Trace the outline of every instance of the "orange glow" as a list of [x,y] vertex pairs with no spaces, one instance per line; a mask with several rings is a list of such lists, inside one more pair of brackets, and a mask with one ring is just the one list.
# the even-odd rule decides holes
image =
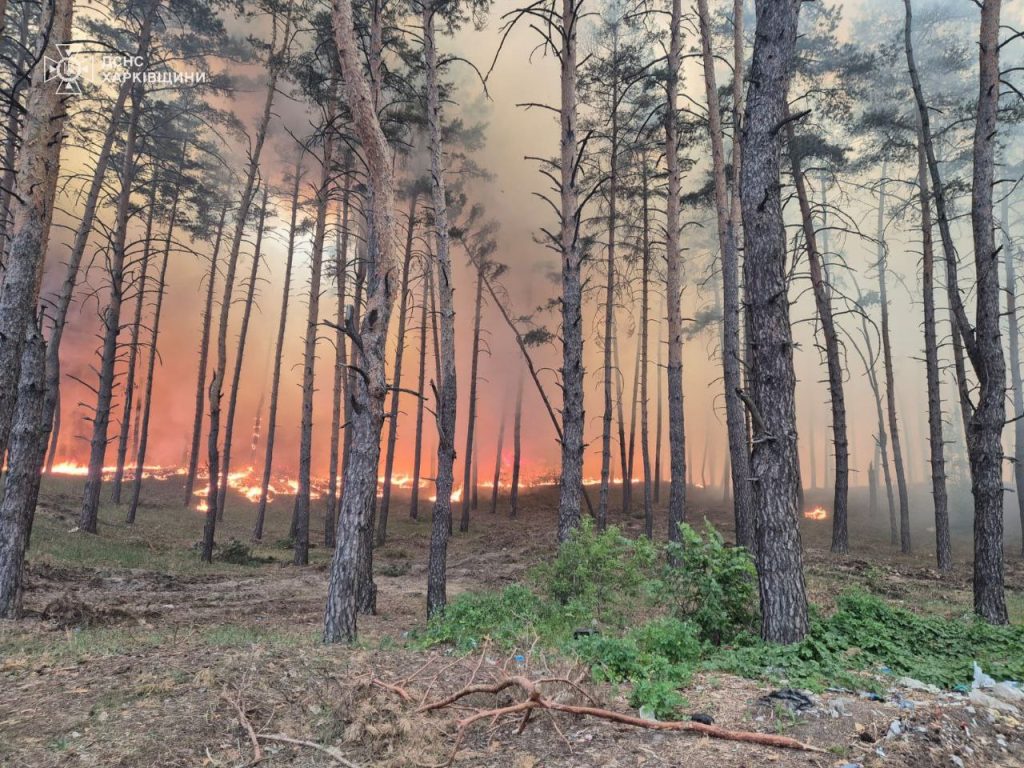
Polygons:
[[828,516],[826,509],[821,506],[817,506],[809,510],[805,510],[803,514],[806,519],[819,521],[826,520]]

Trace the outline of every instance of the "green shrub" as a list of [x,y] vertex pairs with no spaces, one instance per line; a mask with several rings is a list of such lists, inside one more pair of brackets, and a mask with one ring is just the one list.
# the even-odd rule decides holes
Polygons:
[[726,546],[721,536],[710,523],[706,523],[703,536],[684,523],[680,525],[681,542],[669,542],[666,549],[667,559],[661,581],[653,587],[659,599],[675,606],[675,614],[698,626],[701,638],[716,645],[732,641],[737,635],[753,630],[757,622],[756,571],[750,556],[744,548]]
[[464,594],[449,602],[442,614],[431,619],[419,640],[424,647],[448,642],[461,650],[469,650],[478,647],[483,638],[488,637],[501,647],[510,647],[525,636],[540,618],[541,602],[527,587],[512,585],[497,593],[470,593]]
[[250,565],[255,563],[250,547],[242,542],[232,538],[227,544],[220,547],[217,553],[217,559],[222,562],[239,565]]
[[567,608],[577,617],[592,616],[597,621],[622,621],[625,608],[634,605],[648,577],[647,571],[656,560],[657,552],[653,544],[646,539],[630,539],[624,536],[613,526],[602,532],[596,531],[591,520],[584,519],[581,525],[560,548],[555,559],[534,569],[533,578],[543,596]]

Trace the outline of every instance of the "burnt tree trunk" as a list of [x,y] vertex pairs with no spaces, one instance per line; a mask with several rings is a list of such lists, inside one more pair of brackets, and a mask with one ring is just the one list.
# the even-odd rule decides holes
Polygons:
[[421,474],[423,447],[423,427],[426,396],[425,398],[428,308],[432,292],[432,265],[430,257],[425,254],[422,259],[420,310],[419,322],[420,330],[417,389],[416,423],[410,509],[410,519],[418,520],[419,513],[419,490]]
[[489,511],[492,515],[496,513],[501,475],[504,440],[506,421],[506,412],[504,398],[500,407],[501,413],[497,439],[497,443],[495,459],[495,466],[493,478],[491,498]]
[[800,0],[759,0],[754,48],[743,124],[740,190],[744,230],[744,272],[748,306],[750,358],[748,407],[754,432],[751,459],[754,492],[756,545],[763,638],[771,642],[790,643],[801,640],[807,632],[807,606],[797,508],[799,489],[792,334],[786,276],[786,238],[781,204],[780,159],[788,90],[792,70]]
[[518,512],[518,508],[521,462],[521,435],[522,413],[522,399],[523,379],[521,370],[518,380],[514,414],[513,435],[513,461],[509,505],[509,518],[515,518]]

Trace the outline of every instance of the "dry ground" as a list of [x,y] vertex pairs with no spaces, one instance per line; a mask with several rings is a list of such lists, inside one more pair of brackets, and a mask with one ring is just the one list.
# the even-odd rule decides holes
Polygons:
[[[132,529],[120,523],[122,511],[105,506],[98,538],[73,533],[81,481],[48,480],[37,518],[28,576],[25,621],[0,626],[0,766],[252,766],[254,751],[245,723],[261,735],[276,734],[332,747],[334,756],[308,746],[261,740],[262,766],[428,766],[448,763],[454,741],[454,721],[470,709],[416,713],[417,704],[500,674],[512,661],[487,649],[469,656],[405,648],[406,632],[423,625],[427,521],[410,521],[399,498],[388,543],[376,555],[380,614],[361,619],[359,647],[326,647],[318,642],[329,553],[317,547],[309,569],[289,566],[290,552],[274,544],[286,531],[291,499],[280,498],[272,505],[261,565],[200,565],[193,545],[201,535],[202,517],[180,505],[177,481],[150,482],[139,521]],[[685,692],[692,711],[711,714],[722,727],[792,735],[827,751],[808,754],[540,713],[520,735],[517,720],[483,721],[470,730],[455,765],[530,768],[544,766],[674,766],[731,768],[765,766],[956,766],[1024,766],[1024,738],[1015,720],[970,711],[946,697],[911,692],[913,710],[840,693],[826,694],[816,712],[798,716],[756,703],[769,687],[732,676],[703,674]],[[887,523],[854,525],[852,555],[837,560],[827,554],[829,523],[804,523],[809,585],[814,601],[826,607],[841,589],[858,584],[914,608],[953,617],[970,611],[970,572],[965,560],[944,580],[934,571],[924,521],[917,537],[921,554],[905,558],[889,554]],[[522,578],[527,567],[551,554],[556,496],[548,489],[526,495],[520,520],[478,512],[471,533],[456,536],[450,548],[450,592],[499,588]],[[247,540],[254,508],[240,498],[231,500],[218,541]],[[529,653],[524,672],[536,677],[579,673],[570,660]],[[1009,558],[1007,577],[1014,621],[1024,620],[1024,570],[1019,559]],[[729,532],[720,497],[696,492],[691,503]],[[604,706],[629,712],[624,691],[583,683]],[[517,699],[511,693],[470,698],[469,707],[501,706]],[[883,738],[892,721],[902,717],[907,736]],[[374,682],[402,685],[412,702]],[[845,716],[832,717],[828,710],[838,697]],[[627,518],[625,527],[638,530],[642,521]],[[961,541],[960,560],[970,553]]]

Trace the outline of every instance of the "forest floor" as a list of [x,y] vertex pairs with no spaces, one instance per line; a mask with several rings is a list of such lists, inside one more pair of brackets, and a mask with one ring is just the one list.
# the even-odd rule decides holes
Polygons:
[[[123,511],[109,504],[102,509],[99,537],[74,533],[82,480],[51,478],[45,483],[29,556],[24,621],[0,625],[0,766],[35,767],[250,766],[258,756],[251,739],[258,738],[262,766],[443,766],[452,756],[458,717],[519,700],[517,693],[476,694],[460,707],[418,714],[417,705],[502,674],[512,660],[487,648],[464,656],[447,649],[418,650],[407,639],[424,621],[428,520],[410,521],[403,495],[392,510],[388,543],[375,553],[379,614],[360,618],[360,643],[354,648],[319,643],[329,552],[315,547],[308,569],[290,566],[291,552],[278,543],[286,534],[292,499],[283,496],[272,503],[260,564],[201,566],[196,549],[203,516],[181,505],[178,480],[148,482],[136,526],[122,524]],[[801,752],[707,738],[693,733],[665,733],[542,711],[518,734],[520,718],[485,719],[468,730],[453,764],[462,767],[672,766],[731,768],[862,765],[919,768],[962,766],[1024,766],[1024,727],[1016,718],[969,707],[963,697],[903,690],[912,708],[893,696],[878,702],[847,692],[824,693],[802,714],[758,703],[772,685],[719,673],[698,673],[685,692],[689,711],[711,714],[720,727],[792,736],[825,751]],[[803,521],[810,598],[825,612],[847,587],[860,586],[919,612],[957,618],[970,612],[969,540],[958,542],[956,570],[944,579],[935,571],[924,527],[917,538],[919,554],[903,557],[890,553],[887,523],[852,526],[852,554],[841,559],[828,555],[829,522]],[[556,492],[549,487],[523,496],[519,520],[487,513],[484,499],[468,534],[456,534],[449,548],[449,593],[497,589],[521,580],[529,567],[552,555]],[[516,670],[533,678],[578,675],[573,660],[530,651]],[[240,497],[231,499],[217,539],[248,541],[254,507]],[[1007,550],[1007,588],[1013,622],[1024,622],[1024,564]],[[718,493],[691,498],[691,520],[706,515],[730,537],[730,524]],[[604,707],[629,713],[625,692],[586,681],[582,683]],[[631,533],[642,528],[642,519],[616,520]],[[301,745],[263,737],[269,735],[309,742]],[[886,736],[896,719],[902,735]],[[387,685],[401,686],[409,701]]]

